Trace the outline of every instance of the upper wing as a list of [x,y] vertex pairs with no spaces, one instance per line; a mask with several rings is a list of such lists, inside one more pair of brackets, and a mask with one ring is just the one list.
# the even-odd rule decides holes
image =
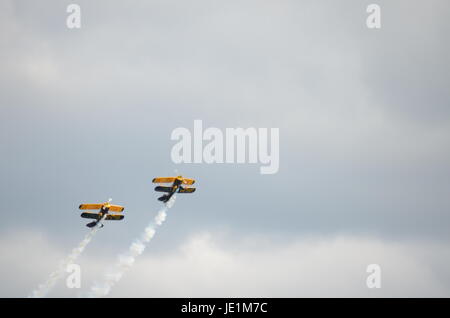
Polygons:
[[100,218],[98,213],[89,213],[85,212],[81,214],[81,217],[84,218],[94,219],[98,219]]
[[106,218],[104,219],[107,220],[122,220],[124,217],[124,215],[112,214],[107,214]]
[[154,183],[170,183],[174,182],[176,178],[174,177],[157,177],[159,178],[155,178],[151,181]]
[[183,182],[182,183],[186,185],[191,185],[195,183],[195,180],[193,179],[183,178]]
[[79,207],[79,209],[84,210],[92,210],[101,209],[103,205],[104,204],[81,204]]
[[179,192],[180,193],[191,193],[195,192],[196,188],[182,188],[184,189],[180,189]]
[[124,207],[116,205],[110,205],[109,211],[116,212],[122,212],[124,209]]

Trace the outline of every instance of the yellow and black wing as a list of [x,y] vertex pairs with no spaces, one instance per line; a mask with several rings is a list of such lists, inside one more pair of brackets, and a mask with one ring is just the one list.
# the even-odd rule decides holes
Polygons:
[[170,183],[174,182],[176,178],[174,177],[157,177],[152,180],[153,183]]
[[84,210],[92,210],[101,209],[103,206],[103,204],[81,204],[79,207],[79,209]]
[[82,218],[95,219],[97,220],[101,218],[100,217],[99,213],[93,213],[85,212],[81,214],[81,216]]
[[107,220],[120,220],[124,219],[124,215],[114,214],[107,214],[106,218],[104,219]]
[[123,206],[114,205],[110,205],[109,210],[109,211],[116,212],[123,212],[124,208]]
[[195,180],[193,179],[183,178],[183,179],[182,183],[186,185],[191,185],[195,183]]
[[195,192],[196,188],[183,188],[179,190],[179,193],[191,193]]
[[173,188],[171,187],[157,186],[156,188],[155,186],[155,191],[160,192],[164,192],[168,193],[172,192]]

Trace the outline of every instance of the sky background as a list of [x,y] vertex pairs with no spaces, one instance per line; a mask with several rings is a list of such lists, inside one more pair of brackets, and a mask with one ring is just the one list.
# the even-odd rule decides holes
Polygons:
[[[82,290],[68,290],[63,279],[48,296],[77,297],[85,292],[142,231],[161,206],[151,182],[153,177],[180,174],[197,179],[197,193],[179,196],[166,221],[135,265],[112,290],[111,297],[304,296],[450,296],[450,165],[450,43],[449,1],[376,1],[381,7],[381,30],[366,28],[366,6],[374,1],[255,1],[195,1],[76,1],[81,7],[81,29],[66,28],[68,1],[0,1],[0,183],[1,214],[0,233],[0,297],[24,297],[41,284],[88,231],[78,209],[79,203],[107,201],[125,206],[125,221],[107,223],[76,262],[82,266]],[[179,126],[193,130],[194,119],[202,119],[204,128],[280,128],[280,166],[278,174],[260,175],[259,164],[172,164],[170,133]],[[382,289],[368,289],[366,267],[374,262],[382,268]]]

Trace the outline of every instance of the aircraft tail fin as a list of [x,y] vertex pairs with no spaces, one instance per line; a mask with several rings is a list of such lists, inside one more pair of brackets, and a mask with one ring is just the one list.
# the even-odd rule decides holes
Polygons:
[[159,196],[158,200],[163,202],[167,202],[169,200],[169,196],[168,195],[164,195],[160,197]]

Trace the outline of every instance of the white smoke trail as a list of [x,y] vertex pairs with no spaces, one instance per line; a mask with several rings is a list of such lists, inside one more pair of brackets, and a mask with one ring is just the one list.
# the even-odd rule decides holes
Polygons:
[[125,254],[120,254],[114,268],[105,273],[105,275],[103,283],[94,283],[87,297],[100,297],[107,296],[112,288],[122,277],[126,270],[130,269],[134,263],[137,256],[141,255],[144,251],[147,243],[152,239],[156,232],[156,227],[161,225],[165,221],[168,209],[172,207],[175,202],[176,196],[174,195],[158,212],[154,219],[144,230],[140,237],[133,241],[128,250]]
[[33,298],[37,298],[44,297],[50,292],[56,283],[66,272],[67,266],[73,263],[81,254],[85,248],[91,241],[99,229],[102,222],[106,216],[106,214],[96,226],[89,231],[81,242],[72,251],[66,258],[61,261],[57,270],[50,274],[48,280],[44,283],[38,286],[38,288],[33,291],[29,297]]

